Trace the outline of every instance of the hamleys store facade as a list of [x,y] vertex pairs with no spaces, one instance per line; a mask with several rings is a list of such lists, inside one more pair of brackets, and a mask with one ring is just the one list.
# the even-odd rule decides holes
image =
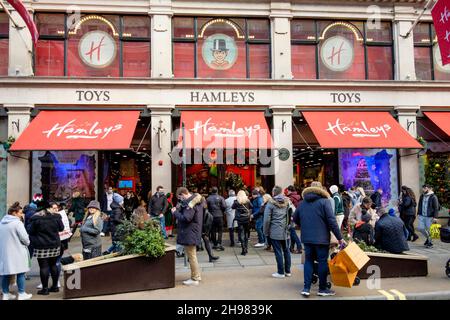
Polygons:
[[[69,201],[73,191],[80,191],[90,198],[99,198],[106,184],[125,190],[133,190],[143,195],[161,185],[171,190],[184,183],[178,150],[183,146],[188,150],[187,184],[205,191],[214,184],[225,190],[229,187],[262,185],[268,188],[274,185],[306,184],[315,179],[327,184],[362,185],[367,191],[381,187],[386,191],[386,204],[394,205],[401,183],[418,189],[420,183],[420,162],[417,154],[421,146],[415,139],[424,122],[435,152],[448,153],[448,128],[450,92],[450,69],[441,65],[429,12],[409,36],[404,37],[425,1],[342,1],[337,4],[317,0],[314,5],[300,0],[246,2],[238,1],[205,2],[199,1],[132,1],[125,4],[107,1],[74,1],[79,12],[62,1],[25,2],[36,22],[41,37],[33,51],[27,30],[16,30],[0,12],[0,92],[2,141],[11,136],[16,139],[8,153],[2,149],[0,189],[2,206],[18,200],[25,204],[37,191],[52,200]],[[196,152],[201,154],[200,161],[195,161]],[[15,11],[12,16],[22,23]]]

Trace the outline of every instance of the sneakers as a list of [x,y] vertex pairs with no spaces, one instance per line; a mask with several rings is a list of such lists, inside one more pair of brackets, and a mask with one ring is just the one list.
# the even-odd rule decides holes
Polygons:
[[256,248],[261,248],[267,246],[263,243],[258,243],[253,246]]
[[189,279],[185,281],[183,281],[183,283],[184,285],[189,286],[197,286],[199,285],[199,281],[190,279]]
[[31,294],[25,293],[25,292],[23,293],[19,293],[18,296],[18,300],[29,300],[31,299],[33,295]]
[[12,294],[7,293],[3,293],[3,297],[2,300],[15,300],[16,298],[16,296]]
[[285,275],[284,274],[274,273],[273,272],[272,277],[277,278],[281,278],[279,279],[284,278],[285,278]]
[[287,277],[291,277],[293,275],[290,273],[285,273],[286,278]]
[[[38,289],[42,289],[43,288],[42,284],[40,284],[35,288]],[[60,288],[61,287],[60,282],[61,281],[58,281],[57,286],[57,288]]]
[[319,290],[317,294],[319,296],[334,296],[335,294],[335,292],[334,291],[329,289],[324,289],[326,290]]
[[105,233],[103,232],[101,232],[100,235],[101,237],[105,237]]
[[301,295],[305,297],[309,297],[310,295],[310,289],[305,288],[301,291]]

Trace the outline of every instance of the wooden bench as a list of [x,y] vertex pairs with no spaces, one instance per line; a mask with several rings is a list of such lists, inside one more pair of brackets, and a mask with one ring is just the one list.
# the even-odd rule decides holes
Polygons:
[[175,247],[166,245],[166,254],[159,258],[149,258],[139,255],[118,256],[117,254],[113,254],[71,264],[63,267],[64,277],[64,291],[63,298],[66,299],[123,293],[175,287]]
[[366,279],[374,274],[374,270],[378,265],[380,272],[380,278],[410,277],[427,276],[428,274],[428,258],[425,256],[409,253],[400,254],[378,253],[365,252],[370,257],[370,261],[358,272],[358,277],[361,279]]

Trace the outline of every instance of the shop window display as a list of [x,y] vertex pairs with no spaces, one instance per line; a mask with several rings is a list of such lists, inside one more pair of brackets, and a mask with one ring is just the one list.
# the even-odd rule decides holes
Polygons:
[[394,149],[339,149],[339,163],[340,181],[347,189],[353,186],[357,187],[361,187],[365,190],[366,195],[370,195],[379,188],[383,189],[382,201],[384,206],[393,207],[397,206],[398,194],[397,159],[397,151]]
[[40,36],[35,53],[35,75],[40,76],[104,77],[150,77],[150,18],[139,16],[97,15],[93,14],[82,16],[78,23],[71,25],[69,17],[64,14],[50,14],[38,13],[35,18]]
[[381,29],[370,29],[366,23],[361,21],[337,21],[315,20],[293,20],[291,24],[292,56],[292,71],[295,79],[337,79],[362,80],[366,79],[375,80],[393,80],[393,44],[392,28],[390,22],[381,22]]
[[173,68],[175,77],[222,78],[270,78],[270,31],[269,20],[263,19],[238,19],[206,18],[174,17],[173,22]]
[[450,65],[443,66],[441,56],[434,27],[432,23],[419,23],[414,30],[414,48],[415,62],[416,76],[418,80],[450,80]]
[[9,21],[7,15],[3,13],[0,13],[0,76],[4,76],[8,75],[9,48],[9,42],[8,38],[9,32]]
[[96,172],[97,164],[97,152],[93,151],[44,151],[42,152],[33,152],[33,166],[32,193],[42,193],[46,201],[51,201],[66,202],[70,201],[72,194],[76,191],[80,192],[86,199],[96,199],[96,182],[97,176]]

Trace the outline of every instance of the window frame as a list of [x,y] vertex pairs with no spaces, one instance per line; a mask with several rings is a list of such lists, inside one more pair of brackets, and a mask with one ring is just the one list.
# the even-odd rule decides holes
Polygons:
[[[266,79],[272,79],[272,27],[270,21],[270,19],[262,17],[212,17],[194,16],[178,15],[172,17],[172,21],[177,18],[186,18],[193,19],[194,38],[187,38],[175,37],[175,24],[172,22],[172,70],[175,70],[175,56],[174,43],[194,43],[194,79],[203,79],[198,77],[198,18],[206,18],[209,20],[205,23],[219,18],[232,21],[235,25],[234,19],[244,19],[244,30],[241,31],[245,34],[246,67],[246,79],[260,79],[258,78],[250,78],[250,59],[249,55],[250,51],[250,45],[254,44],[258,45],[269,45],[269,77]],[[267,40],[257,39],[250,39],[249,36],[248,20],[263,20],[268,22],[268,28],[269,36]]]
[[[428,30],[428,34],[430,41],[428,42],[415,42],[414,40],[413,44],[414,48],[418,47],[423,48],[428,48],[430,55],[431,79],[432,80],[424,79],[420,79],[423,81],[435,81],[435,71],[434,54],[433,49],[434,45],[433,32],[433,23],[431,22],[421,22],[421,24],[425,24],[426,25]],[[416,58],[414,54],[414,63],[416,63]],[[416,73],[416,78],[417,76],[417,71]]]
[[[123,62],[123,43],[130,42],[148,43],[150,47],[149,64],[150,68],[148,77],[141,77],[144,78],[151,78],[151,17],[143,15],[121,14],[110,14],[118,17],[119,21],[118,29],[119,33],[118,42],[119,70],[119,78],[124,78],[123,73],[124,73]],[[38,40],[64,41],[64,73],[63,77],[68,77],[68,50],[69,34],[67,25],[68,13],[39,11],[34,13],[34,20],[37,25],[37,16],[40,14],[64,14],[64,35],[59,36],[57,35],[43,35],[39,34]],[[124,29],[124,17],[148,17],[148,21],[149,37],[123,37]],[[82,15],[80,18],[91,15],[97,15],[101,17],[105,15],[111,15],[109,14],[99,14],[90,12]],[[35,73],[36,54],[36,50],[33,48],[33,70]]]
[[[384,22],[389,22],[391,29],[391,42],[377,41],[367,41],[367,22],[364,20],[332,20],[328,19],[298,18],[294,18],[291,22],[291,47],[297,45],[306,45],[315,46],[316,80],[333,80],[331,79],[320,79],[319,47],[322,40],[320,40],[319,27],[319,22],[322,21],[342,22],[349,23],[360,31],[364,41],[362,43],[364,51],[365,69],[365,80],[378,81],[387,81],[395,79],[395,66],[394,43],[393,25],[391,21],[381,21]],[[390,47],[392,57],[391,62],[392,66],[391,79],[379,80],[373,80],[369,79],[370,75],[369,74],[368,47]],[[292,24],[296,21],[313,21],[315,30],[315,40],[300,40],[292,38]],[[353,22],[358,22],[363,23],[363,30],[360,30]]]

